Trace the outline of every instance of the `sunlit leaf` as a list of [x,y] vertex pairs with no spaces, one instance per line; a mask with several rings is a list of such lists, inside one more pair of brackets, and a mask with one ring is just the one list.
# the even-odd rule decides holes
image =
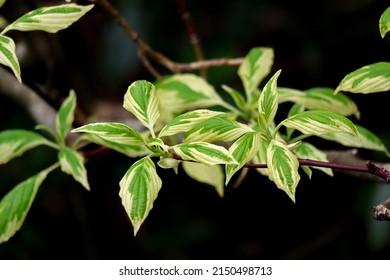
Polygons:
[[87,172],[84,165],[84,159],[76,150],[66,147],[62,147],[58,154],[58,158],[61,166],[61,170],[65,173],[69,174],[85,188],[90,191],[90,187],[89,185],[87,176]]
[[51,33],[55,33],[70,26],[72,24],[80,19],[84,15],[93,8],[94,5],[81,6],[76,4],[66,4],[62,5],[48,7],[42,7],[27,13],[19,18],[7,27],[3,32],[3,33],[7,32],[11,30],[28,31],[39,30],[45,31]]
[[134,235],[136,235],[140,227],[147,217],[150,211],[153,207],[153,202],[157,197],[162,185],[162,182],[157,173],[156,168],[152,160],[148,157],[144,157],[133,164],[128,170],[120,182],[120,189],[119,196],[121,197],[122,203],[133,225],[134,231]]
[[282,143],[273,139],[268,147],[267,154],[267,165],[269,173],[269,177],[276,185],[280,189],[286,192],[286,193],[295,203],[295,194],[296,188],[300,179],[300,176],[298,172],[299,164],[297,157]]
[[386,33],[390,31],[390,7],[386,9],[382,14],[379,21],[379,26],[381,37],[384,38],[386,34]]
[[18,129],[14,129],[12,130],[6,130],[0,133],[0,164],[4,164],[12,159],[21,155],[25,152],[40,145],[46,145],[51,147],[55,147],[54,143],[51,142],[39,134],[31,131]]
[[56,125],[58,134],[61,140],[64,140],[68,132],[71,128],[72,124],[74,120],[74,111],[76,107],[76,95],[74,91],[75,90],[71,90],[68,97],[65,100],[62,104],[60,108],[56,117]]
[[13,40],[10,38],[6,36],[2,35],[0,35],[0,64],[2,64],[8,67],[9,66],[20,83],[21,81],[21,75],[20,66],[18,60],[16,56],[15,48],[15,44]]
[[199,182],[208,184],[214,187],[219,195],[223,198],[224,192],[224,176],[223,169],[221,165],[215,165],[211,166],[199,163],[189,162],[182,162],[183,168],[187,175]]
[[373,64],[365,66],[354,71],[345,76],[341,82],[336,89],[336,92],[342,91],[346,91],[356,93],[362,93],[366,94],[371,93],[386,91],[390,90],[390,62],[378,62]]
[[[304,142],[302,142],[294,151],[298,156],[299,158],[306,159],[310,159],[324,162],[328,162],[326,154],[311,144]],[[311,168],[314,168],[320,170],[326,174],[330,175],[328,176],[333,176],[333,172],[332,169],[328,168],[318,167],[314,166]]]

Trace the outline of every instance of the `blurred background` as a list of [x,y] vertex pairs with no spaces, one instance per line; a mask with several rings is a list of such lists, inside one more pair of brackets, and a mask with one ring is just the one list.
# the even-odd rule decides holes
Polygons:
[[[181,172],[176,176],[172,171],[158,170],[163,186],[151,212],[135,238],[131,224],[125,213],[118,196],[120,180],[134,160],[112,151],[106,151],[92,157],[86,165],[92,190],[87,192],[69,176],[58,171],[52,172],[41,187],[21,230],[6,243],[0,245],[0,259],[387,259],[390,255],[390,223],[373,221],[370,208],[390,197],[390,186],[382,182],[374,182],[338,173],[332,178],[314,170],[311,181],[304,174],[297,191],[295,204],[267,178],[251,170],[243,184],[237,188],[226,187],[224,198],[220,198],[212,187],[194,181]],[[346,74],[365,65],[380,61],[389,61],[390,37],[380,38],[378,24],[379,18],[389,4],[385,1],[361,0],[294,1],[270,0],[223,1],[185,0],[197,30],[206,58],[243,57],[252,47],[265,46],[275,48],[275,62],[271,73],[283,69],[277,85],[304,90],[319,86],[335,88]],[[36,91],[54,108],[58,108],[72,87],[76,90],[78,101],[78,116],[82,119],[115,118],[120,109],[124,94],[130,83],[138,79],[154,81],[154,77],[145,69],[138,58],[135,45],[112,19],[99,8],[95,8],[70,28],[55,34],[40,32],[14,32],[7,34],[16,40],[24,83]],[[175,0],[116,0],[111,2],[150,46],[178,62],[190,62],[196,59]],[[56,161],[56,152],[47,148],[37,148],[0,167],[0,198],[15,185]],[[369,95],[350,95],[361,110],[361,120],[352,120],[374,131],[390,148],[390,131],[388,123],[388,92]],[[18,102],[0,93],[0,130],[15,128],[33,129],[36,124]],[[10,22],[35,7],[64,3],[59,1],[8,0],[0,12]],[[208,80],[222,94],[220,84],[226,84],[241,90],[236,67],[219,67],[208,70]],[[359,150],[361,158],[384,162],[390,161],[381,154]],[[319,148],[335,150],[344,148],[335,144],[318,141]],[[163,74],[171,74],[160,68]]]

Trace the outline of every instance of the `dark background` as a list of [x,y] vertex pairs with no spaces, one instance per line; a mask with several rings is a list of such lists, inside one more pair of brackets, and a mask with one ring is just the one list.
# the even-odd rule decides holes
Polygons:
[[[177,176],[170,171],[158,170],[163,180],[163,186],[151,212],[136,237],[119,199],[119,181],[134,160],[109,150],[93,157],[87,165],[92,191],[87,192],[69,176],[57,171],[53,172],[43,184],[21,230],[6,243],[0,245],[0,259],[387,259],[390,255],[390,227],[388,223],[373,221],[370,208],[390,196],[388,184],[367,181],[337,173],[333,179],[315,170],[310,181],[304,174],[296,192],[296,205],[267,178],[251,171],[243,184],[237,190],[227,186],[225,197],[221,199],[211,187],[188,179],[181,171]],[[364,65],[380,61],[389,61],[390,38],[381,39],[378,26],[379,17],[389,4],[385,1],[351,0],[312,1],[220,1],[186,0],[207,58],[232,57],[244,56],[252,47],[267,46],[275,49],[275,61],[272,72],[282,69],[278,85],[300,89],[321,86],[336,87],[346,74]],[[27,46],[27,53],[21,60],[22,77],[24,82],[36,90],[56,109],[72,87],[77,91],[79,108],[86,115],[93,113],[93,105],[96,101],[121,103],[129,83],[139,79],[155,80],[140,63],[135,46],[132,42],[111,18],[96,7],[70,28],[54,35],[41,32],[13,32],[9,34],[16,42]],[[129,22],[152,47],[176,61],[189,62],[196,59],[174,0],[124,1],[111,1]],[[51,164],[56,158],[55,152],[46,148],[38,148],[0,167],[0,193],[1,197],[15,185]],[[360,120],[353,120],[375,132],[390,147],[388,119],[388,92],[369,95],[350,95],[358,105],[362,115]],[[34,129],[35,123],[18,104],[0,94],[0,129],[17,128]],[[220,85],[224,83],[241,90],[236,67],[220,67],[208,70],[209,81],[221,92]],[[38,5],[52,5],[57,1],[8,1],[0,11],[10,22]],[[362,156],[368,159],[386,161],[382,154],[361,151]],[[322,148],[341,149],[336,145],[317,142]]]

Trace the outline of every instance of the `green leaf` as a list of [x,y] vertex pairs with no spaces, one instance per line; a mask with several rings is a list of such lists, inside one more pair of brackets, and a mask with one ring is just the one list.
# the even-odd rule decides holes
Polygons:
[[244,62],[240,66],[238,70],[238,74],[242,81],[247,96],[247,100],[251,100],[251,96],[260,83],[270,72],[271,67],[273,63],[274,55],[273,49],[269,48],[264,48],[260,47],[258,48],[254,48],[246,55]]
[[230,154],[234,157],[239,164],[235,165],[229,164],[225,165],[226,180],[225,183],[227,185],[233,175],[254,157],[257,153],[260,147],[260,144],[262,140],[261,133],[257,132],[250,132],[252,133],[247,133],[240,138],[235,142],[233,144],[229,149]]
[[320,137],[328,140],[337,142],[345,146],[350,147],[362,148],[379,151],[383,152],[390,156],[389,152],[382,141],[373,133],[362,126],[356,125],[357,130],[359,135],[353,135],[349,133],[337,133],[325,134]]
[[[310,159],[324,162],[328,162],[326,154],[311,144],[304,142],[302,142],[294,151],[298,156],[299,158],[306,159]],[[332,169],[328,168],[318,167],[313,166],[312,168],[314,168],[320,170],[326,174],[333,177],[333,173]]]
[[54,165],[20,183],[4,196],[0,203],[0,243],[8,241],[21,227],[36,196],[38,189],[49,173],[59,165]]
[[152,160],[148,157],[144,157],[133,164],[126,173],[120,182],[120,189],[119,196],[121,197],[122,203],[134,227],[134,235],[136,235],[140,227],[153,207],[153,202],[157,197],[162,185],[162,182],[157,173],[156,168]]
[[65,173],[69,174],[85,188],[90,191],[90,187],[89,185],[87,176],[87,172],[84,165],[84,159],[76,150],[66,147],[62,147],[58,154],[58,158],[61,166],[61,170]]
[[2,64],[8,67],[10,67],[16,77],[20,83],[22,82],[21,77],[21,73],[20,66],[18,60],[16,56],[15,48],[15,44],[13,40],[10,38],[6,36],[2,35],[0,35],[0,64]]
[[269,173],[269,177],[276,185],[280,189],[286,192],[286,193],[295,203],[295,194],[296,188],[300,179],[300,176],[298,172],[299,164],[298,160],[294,154],[282,143],[276,140],[272,140],[267,150],[267,165]]
[[160,103],[161,112],[178,113],[197,108],[204,108],[216,105],[224,104],[224,102],[214,88],[204,79],[193,74],[177,74],[163,80],[156,84],[156,90]]
[[49,7],[42,7],[32,11],[22,16],[7,27],[2,33],[5,33],[11,30],[27,31],[40,30],[45,31],[51,33],[55,33],[60,30],[65,29],[75,22],[79,20],[82,16],[92,9],[94,5],[81,6],[76,4],[66,4]]
[[353,123],[350,120],[343,116],[329,111],[317,110],[312,110],[296,114],[288,118],[281,122],[279,126],[284,124],[284,126],[296,129],[305,134],[313,135],[317,136],[330,133],[341,132],[345,132],[353,134],[358,135],[357,129]]
[[260,124],[265,132],[269,129],[269,126],[274,119],[278,108],[278,97],[277,84],[277,80],[282,70],[280,70],[274,74],[274,75],[267,83],[264,87],[260,95],[258,102],[258,110],[259,114]]
[[371,64],[358,69],[346,75],[336,89],[336,92],[342,91],[346,91],[354,93],[362,93],[366,94],[371,93],[386,91],[390,90],[390,62],[376,62],[378,63]]
[[138,131],[131,127],[127,125],[121,123],[109,122],[103,123],[96,123],[88,124],[78,128],[72,130],[72,132],[81,132],[98,135],[101,138],[109,141],[127,145],[145,145],[144,141],[141,135]]
[[[262,139],[259,144],[260,145],[258,151],[255,155],[252,160],[253,163],[258,164],[266,164],[267,160],[267,150],[270,143],[269,141],[263,138]],[[269,173],[267,168],[256,168],[256,171],[265,176],[269,176]]]
[[197,124],[192,128],[185,133],[183,141],[186,142],[214,142],[219,141],[228,142],[234,140],[238,138],[245,133],[253,131],[250,127],[246,125],[230,119],[226,116],[215,116]]
[[153,127],[160,115],[159,108],[159,101],[156,94],[154,85],[147,81],[143,80],[138,80],[140,81],[133,82],[129,87],[125,95],[123,105],[126,110],[134,114],[135,117],[146,127],[150,130],[153,136]]
[[151,153],[149,149],[146,148],[146,146],[140,145],[132,145],[124,144],[107,140],[103,138],[96,134],[83,134],[80,138],[80,140],[84,140],[100,145],[105,146],[116,151],[133,158],[147,155]]
[[7,0],[0,0],[0,8],[3,6],[6,1]]
[[222,87],[232,98],[237,107],[242,111],[246,111],[246,102],[244,98],[241,93],[230,87],[226,85],[222,85]]
[[[288,113],[288,117],[290,117],[295,115],[304,111],[304,106],[300,104],[296,103],[290,108],[290,109]],[[290,140],[292,136],[292,135],[295,130],[291,128],[287,128],[287,139]]]
[[64,140],[68,132],[71,128],[74,120],[74,111],[76,107],[76,96],[74,90],[70,90],[69,96],[68,96],[62,104],[60,108],[56,117],[56,121],[57,131],[61,141],[65,141]]
[[194,127],[195,125],[208,119],[212,117],[226,114],[222,112],[213,111],[205,109],[199,109],[182,114],[173,119],[165,125],[159,134],[159,137],[175,135],[176,134],[187,131]]
[[224,197],[224,175],[223,171],[222,166],[218,165],[209,166],[204,164],[191,162],[187,162],[183,161],[182,164],[184,170],[187,175],[197,181],[203,183],[208,184],[215,188],[220,197]]
[[6,130],[0,133],[0,164],[4,164],[16,157],[20,156],[25,152],[40,145],[46,145],[51,147],[56,148],[56,145],[45,138],[39,134],[31,131],[18,129],[14,129],[12,130]]
[[238,164],[237,162],[227,150],[223,147],[208,143],[204,142],[193,142],[189,143],[183,143],[176,145],[172,147],[173,151],[184,160],[197,162],[202,163],[209,165],[222,164]]
[[379,26],[381,37],[384,38],[386,34],[386,33],[390,31],[390,7],[386,9],[382,14],[379,21]]

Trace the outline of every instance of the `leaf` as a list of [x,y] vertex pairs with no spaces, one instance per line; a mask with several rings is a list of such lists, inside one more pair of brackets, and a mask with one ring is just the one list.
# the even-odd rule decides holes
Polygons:
[[[326,154],[311,144],[304,142],[302,142],[294,151],[298,156],[299,158],[306,159],[310,159],[324,162],[328,162]],[[313,166],[312,168],[314,168],[320,170],[326,174],[333,177],[333,173],[332,169],[328,168],[318,167]]]
[[336,89],[336,93],[340,91],[346,91],[354,93],[362,93],[366,94],[371,93],[386,91],[390,90],[390,62],[376,62],[378,63],[371,64],[358,69],[346,75]]
[[379,26],[381,37],[384,38],[386,34],[386,33],[390,31],[390,7],[386,9],[382,14],[379,21]]
[[57,165],[48,168],[20,183],[4,196],[0,203],[0,243],[8,241],[21,227],[27,215],[36,196],[38,189],[47,176]]
[[6,130],[0,133],[0,164],[4,164],[16,157],[20,156],[25,152],[40,145],[45,145],[55,147],[54,143],[51,142],[39,134],[31,131],[18,129],[11,130]]
[[153,207],[153,202],[157,197],[162,185],[162,181],[157,174],[155,166],[152,160],[148,157],[144,157],[133,164],[126,173],[120,182],[120,189],[119,196],[121,197],[122,203],[134,227],[134,235],[136,235],[140,227]]
[[359,134],[357,136],[347,133],[337,133],[325,134],[320,137],[328,140],[337,142],[345,146],[350,147],[362,148],[379,151],[383,152],[390,156],[389,152],[381,140],[373,133],[362,126],[356,125],[357,130]]
[[0,64],[2,64],[8,67],[10,67],[16,77],[20,83],[22,82],[21,77],[21,73],[20,66],[18,60],[16,56],[15,48],[15,44],[13,40],[10,38],[6,36],[2,35],[0,35]]
[[[290,109],[288,113],[288,117],[294,116],[295,115],[304,111],[304,106],[300,104],[296,103],[295,103]],[[294,131],[295,131],[294,129],[290,128],[287,127],[287,139],[290,140]]]
[[162,112],[179,113],[196,108],[204,108],[216,105],[219,105],[225,103],[223,101],[213,87],[204,79],[193,74],[177,74],[163,80],[156,84],[156,89],[157,95],[160,101],[160,107]]
[[212,142],[221,141],[226,142],[234,140],[238,138],[245,133],[253,131],[249,126],[240,123],[234,120],[229,119],[227,116],[215,116],[197,124],[185,133],[183,141],[186,142]]
[[238,74],[243,84],[248,100],[251,100],[251,96],[260,83],[270,72],[271,67],[273,63],[274,56],[274,52],[272,48],[267,48],[257,47],[259,48],[254,48],[249,52],[245,58],[244,62],[240,65],[238,70]]
[[182,164],[184,170],[187,175],[197,181],[203,183],[208,184],[214,187],[220,197],[224,197],[224,175],[222,167],[218,165],[209,166],[204,164],[184,161]]
[[0,8],[3,6],[6,1],[7,0],[0,0]]
[[243,111],[246,111],[246,102],[244,98],[241,94],[241,93],[230,87],[226,85],[222,85],[222,87],[232,98],[234,102],[239,109]]
[[[262,137],[262,141],[260,141],[259,145],[260,145],[258,150],[254,157],[253,156],[252,162],[256,164],[266,164],[267,160],[267,150],[270,143],[269,141],[263,138]],[[269,176],[269,173],[267,168],[256,168],[256,171],[265,176]]]
[[146,148],[146,146],[138,145],[132,145],[124,144],[107,140],[103,138],[96,134],[84,134],[80,137],[81,139],[79,140],[84,140],[100,145],[105,146],[123,154],[133,158],[147,155],[151,153],[149,149]]
[[123,107],[128,111],[134,114],[135,117],[146,127],[152,132],[153,131],[153,127],[160,115],[159,108],[159,101],[156,95],[154,85],[147,81],[143,80],[139,80],[132,83],[129,87],[124,97],[124,102]]
[[65,173],[69,174],[85,188],[85,189],[90,190],[90,186],[89,185],[87,176],[87,172],[84,165],[84,160],[82,156],[75,150],[67,147],[62,147],[58,154],[58,158],[61,166],[61,170]]
[[180,115],[168,122],[159,133],[159,137],[175,135],[176,134],[187,131],[194,127],[197,124],[215,116],[226,114],[222,112],[213,111],[205,109],[199,109],[201,110],[196,110],[185,113]]
[[56,117],[56,125],[58,134],[60,138],[63,142],[68,132],[71,128],[74,120],[74,111],[76,107],[76,96],[74,90],[70,90],[69,96],[68,96],[62,104],[60,108]]
[[277,84],[277,80],[282,70],[280,70],[274,74],[274,75],[267,83],[264,87],[260,95],[258,102],[258,110],[259,114],[260,124],[263,130],[267,131],[276,114],[278,107],[278,97]]
[[313,135],[317,136],[330,133],[341,132],[345,132],[353,134],[358,135],[357,129],[353,123],[350,120],[343,116],[329,111],[317,110],[304,111],[306,112],[299,113],[288,118],[281,122],[280,125],[296,129],[305,134]]
[[193,142],[189,143],[183,143],[176,145],[172,147],[173,151],[179,156],[180,156],[182,160],[192,161],[202,163],[209,165],[222,164],[238,164],[237,162],[224,147],[204,142]]
[[247,163],[253,158],[260,148],[260,144],[262,140],[261,133],[257,132],[250,132],[252,133],[247,133],[240,138],[235,142],[233,144],[229,149],[230,154],[234,157],[239,164],[234,165],[230,164],[225,165],[225,169],[226,177],[225,184],[227,185],[233,175]]
[[19,18],[7,27],[2,33],[5,33],[11,30],[27,31],[40,30],[45,31],[51,33],[55,33],[63,29],[65,29],[78,20],[89,11],[93,8],[94,5],[81,6],[76,4],[65,4],[49,7],[42,7],[27,13]]
[[280,189],[286,192],[286,193],[295,203],[295,194],[296,188],[300,179],[300,176],[298,172],[299,163],[295,155],[282,143],[276,140],[272,140],[267,150],[267,165],[269,173],[269,177],[276,185]]
[[109,141],[127,145],[145,145],[144,141],[141,135],[138,131],[131,127],[127,125],[121,123],[109,122],[103,123],[96,123],[88,124],[78,128],[72,130],[72,132],[81,132],[98,135],[101,138]]

